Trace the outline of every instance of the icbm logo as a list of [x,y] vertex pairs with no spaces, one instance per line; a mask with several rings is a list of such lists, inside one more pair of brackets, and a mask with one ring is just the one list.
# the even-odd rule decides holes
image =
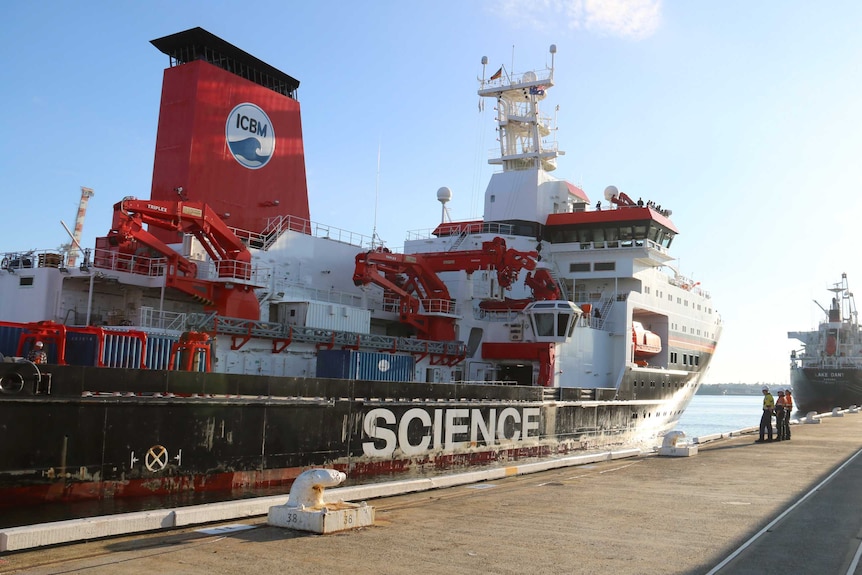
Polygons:
[[250,169],[259,169],[266,165],[274,154],[276,140],[273,125],[266,113],[259,107],[250,103],[244,103],[235,107],[228,116],[225,129],[227,144],[234,158],[243,166]]

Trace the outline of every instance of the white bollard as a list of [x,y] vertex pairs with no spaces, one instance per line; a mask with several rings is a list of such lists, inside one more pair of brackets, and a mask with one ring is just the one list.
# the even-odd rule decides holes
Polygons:
[[844,415],[840,407],[837,407],[832,410],[832,417],[843,417]]
[[686,435],[681,431],[672,431],[664,436],[662,446],[659,450],[659,456],[668,456],[683,457],[696,455],[698,451],[697,445],[679,445],[679,441]]
[[822,422],[817,416],[817,412],[813,411],[808,412],[806,418],[802,421],[806,424],[818,424]]
[[346,475],[339,471],[328,469],[311,469],[300,474],[292,485],[288,501],[285,505],[270,507],[267,521],[269,525],[319,533],[330,533],[372,525],[374,521],[374,508],[364,503],[356,504],[340,501],[336,503],[326,503],[323,496],[325,488],[337,486],[346,479]]

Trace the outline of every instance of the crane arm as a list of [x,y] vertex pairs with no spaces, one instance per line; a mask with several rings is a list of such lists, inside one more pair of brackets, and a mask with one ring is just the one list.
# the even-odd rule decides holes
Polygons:
[[[166,258],[168,265],[166,273],[166,285],[178,289],[203,301],[207,309],[213,309],[221,315],[255,320],[259,319],[259,307],[252,285],[236,284],[231,280],[249,280],[251,276],[251,254],[242,242],[206,204],[197,202],[141,200],[127,198],[115,204],[112,228],[107,237],[109,244],[116,247],[120,252],[133,254],[137,245],[141,244]],[[181,255],[144,228],[144,224],[188,234],[197,238],[215,263],[220,281],[197,279],[197,265]]]
[[481,249],[456,252],[441,252],[414,254],[397,254],[380,249],[357,255],[354,276],[355,285],[375,284],[400,298],[400,319],[417,329],[419,336],[426,339],[445,341],[453,339],[455,335],[452,299],[446,286],[437,274],[442,272],[461,271],[471,274],[481,269],[496,269],[499,285],[505,289],[510,289],[521,269],[533,270],[536,266],[537,252],[522,252],[507,248],[504,238],[497,237],[488,242],[483,242]]

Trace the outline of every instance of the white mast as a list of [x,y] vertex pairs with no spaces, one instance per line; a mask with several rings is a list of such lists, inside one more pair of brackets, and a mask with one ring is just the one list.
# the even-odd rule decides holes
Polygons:
[[553,171],[556,167],[556,158],[563,153],[557,150],[556,141],[544,145],[541,139],[551,135],[552,118],[539,116],[539,103],[545,98],[547,90],[554,86],[553,75],[556,46],[551,44],[550,51],[552,56],[550,69],[526,72],[522,74],[496,74],[489,80],[484,80],[484,68],[488,58],[483,58],[483,77],[480,84],[479,96],[497,99],[498,127],[500,146],[500,157],[489,159],[491,165],[502,165],[504,171],[533,169],[540,168],[546,171]]

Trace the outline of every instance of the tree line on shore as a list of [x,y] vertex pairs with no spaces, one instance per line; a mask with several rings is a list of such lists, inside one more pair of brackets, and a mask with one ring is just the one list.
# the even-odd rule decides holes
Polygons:
[[763,386],[768,386],[773,393],[780,389],[790,388],[787,384],[780,385],[776,384],[762,383],[722,383],[718,384],[707,384],[703,385],[699,388],[697,393],[703,395],[761,395]]

